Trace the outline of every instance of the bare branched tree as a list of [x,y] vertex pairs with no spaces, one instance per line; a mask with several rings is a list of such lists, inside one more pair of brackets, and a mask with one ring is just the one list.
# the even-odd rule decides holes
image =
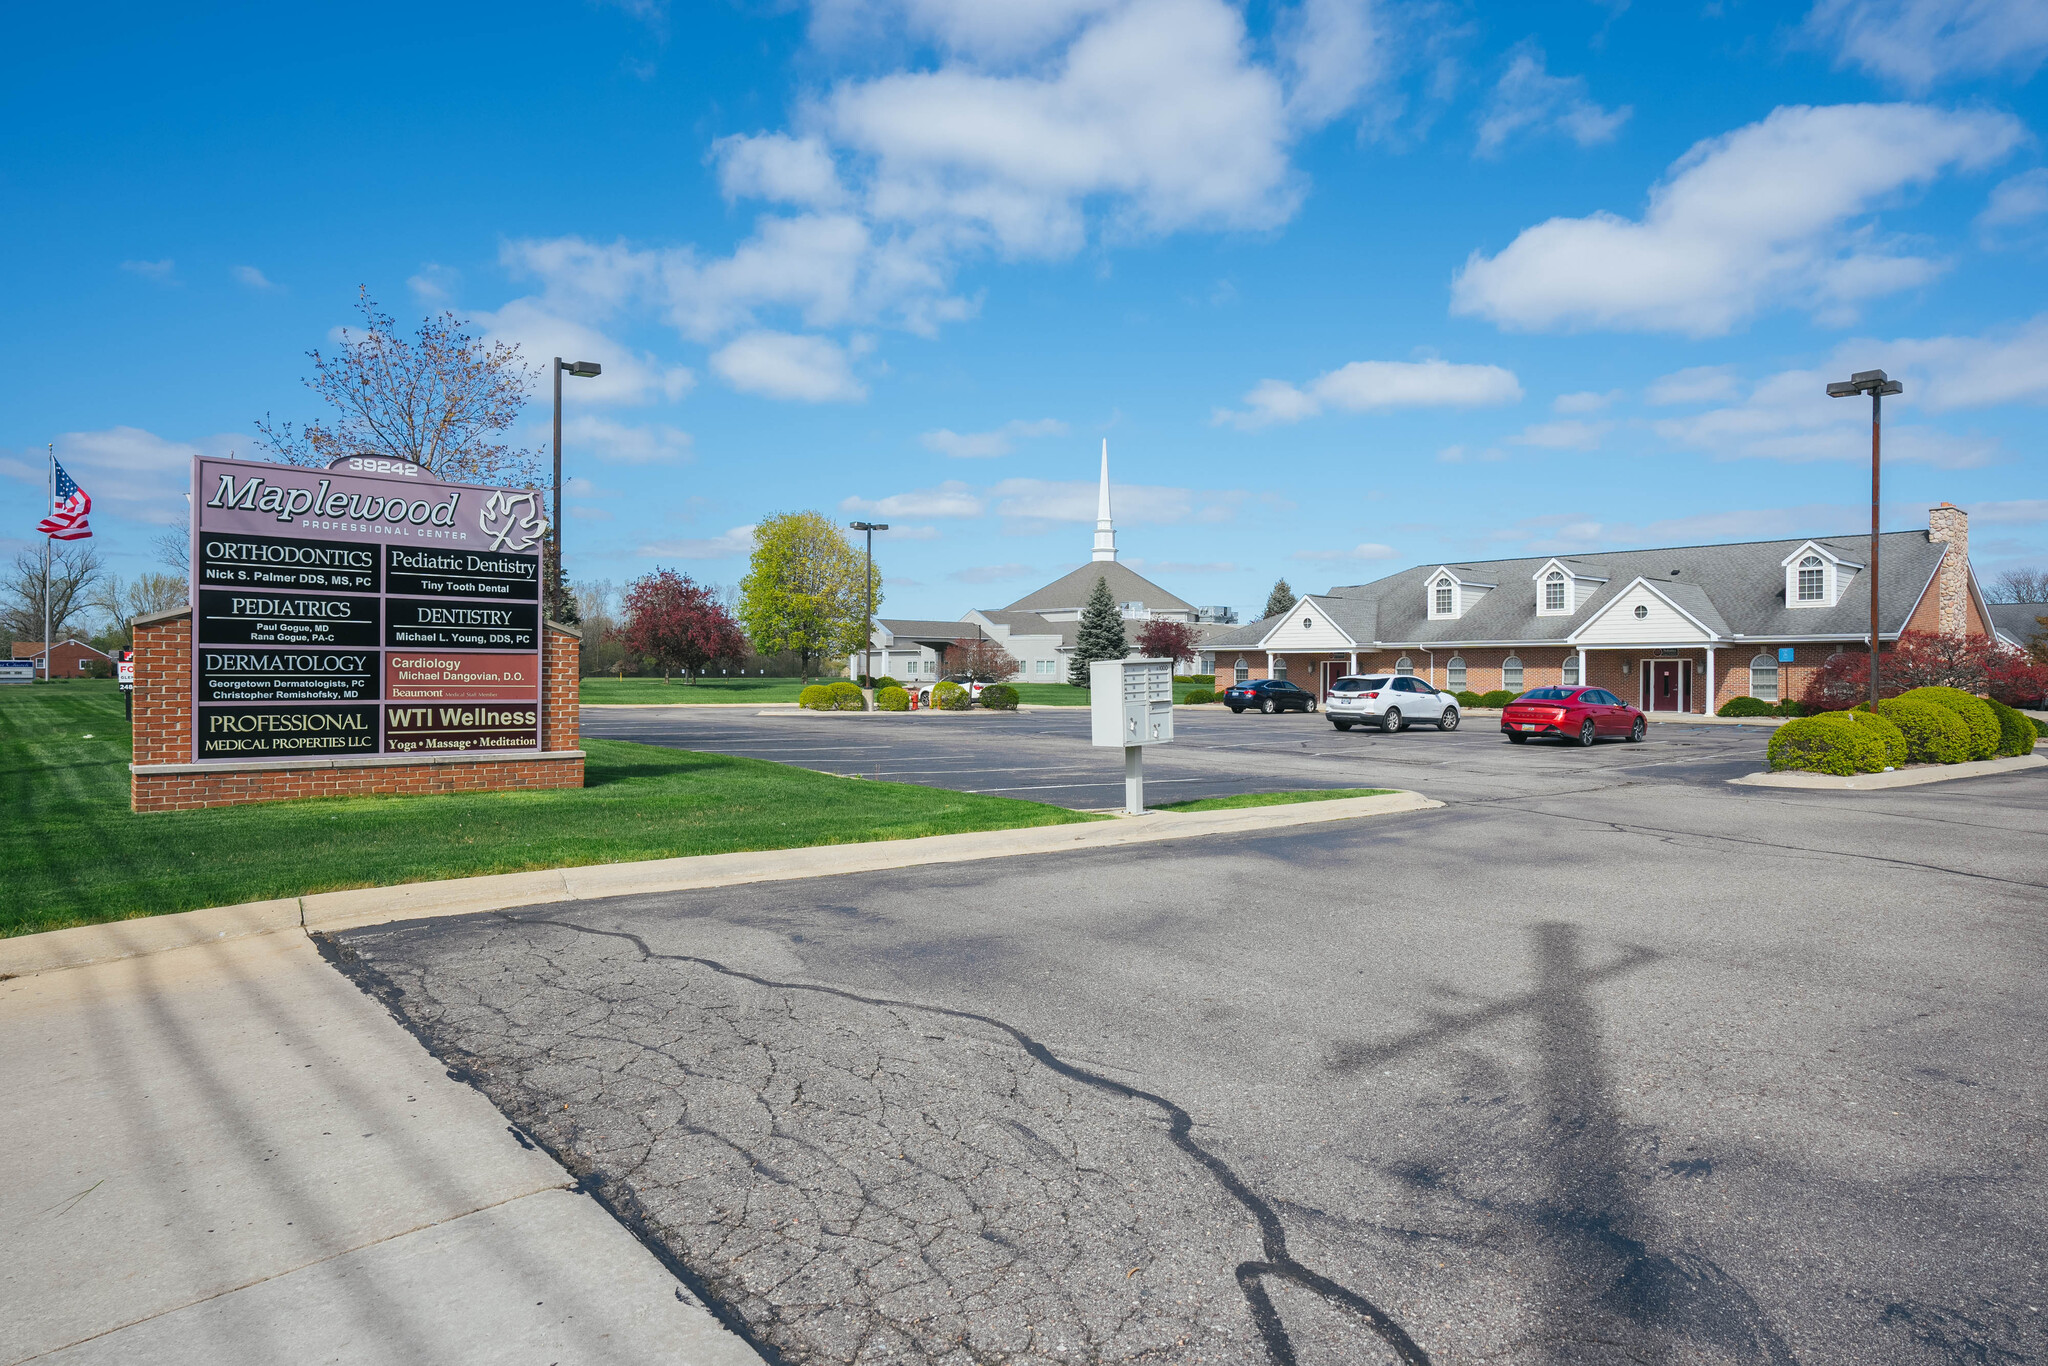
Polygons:
[[2023,603],[2048,602],[2048,570],[2019,568],[2003,571],[1985,590],[1990,601],[2005,603]]
[[406,459],[449,479],[469,482],[535,484],[539,475],[539,454],[505,445],[500,438],[515,424],[539,371],[524,362],[516,345],[482,343],[452,311],[426,317],[411,340],[398,335],[393,318],[380,311],[364,287],[356,304],[366,323],[361,333],[344,329],[337,353],[307,352],[316,372],[303,383],[336,411],[337,417],[300,426],[267,417],[255,424],[263,447],[293,465],[325,465],[338,456],[369,452]]
[[[61,638],[96,602],[104,570],[95,548],[81,541],[53,544],[49,567],[49,622],[53,639]],[[38,551],[22,551],[0,578],[0,623],[17,640],[41,642],[44,631],[44,560]]]
[[121,637],[124,648],[132,644],[132,622],[138,617],[184,605],[188,598],[187,575],[148,572],[127,583],[117,576],[109,576],[95,596],[94,606],[106,613],[113,631]]
[[190,532],[185,526],[163,531],[150,542],[150,549],[156,563],[181,577],[188,576],[190,567]]

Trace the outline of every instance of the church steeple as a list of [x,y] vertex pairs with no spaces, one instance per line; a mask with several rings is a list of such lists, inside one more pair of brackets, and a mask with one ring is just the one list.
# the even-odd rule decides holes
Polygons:
[[1117,561],[1116,537],[1113,526],[1106,437],[1102,446],[1100,485],[1097,519],[1092,561]]

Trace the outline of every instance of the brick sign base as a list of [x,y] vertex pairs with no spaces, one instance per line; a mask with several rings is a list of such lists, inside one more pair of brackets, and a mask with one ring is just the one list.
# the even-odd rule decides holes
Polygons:
[[191,723],[192,620],[188,608],[136,621],[131,808],[140,813],[314,797],[357,795],[408,795],[468,791],[583,787],[584,755],[579,746],[579,633],[555,622],[546,623],[541,752],[463,753],[314,759],[193,762]]

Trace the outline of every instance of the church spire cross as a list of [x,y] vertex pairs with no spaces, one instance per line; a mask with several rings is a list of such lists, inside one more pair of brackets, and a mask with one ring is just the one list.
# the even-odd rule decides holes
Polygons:
[[1114,561],[1118,559],[1112,515],[1106,437],[1102,445],[1101,468],[1098,512],[1092,557],[1093,561]]

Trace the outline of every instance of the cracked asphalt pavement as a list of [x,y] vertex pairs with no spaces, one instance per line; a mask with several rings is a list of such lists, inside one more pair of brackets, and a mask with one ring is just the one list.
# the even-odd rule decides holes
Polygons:
[[[1725,787],[1712,773],[1753,768],[1760,737],[1724,727],[1683,760],[1675,744],[1541,751],[1424,733],[1360,770],[1448,801],[1441,810],[1219,839],[600,901],[369,928],[334,936],[326,951],[530,1137],[549,1149],[772,1361],[835,1362],[2021,1363],[2045,1357],[2042,929],[2048,889],[2048,782],[2033,774],[1853,796]],[[1287,750],[1321,735],[1271,727],[1230,749],[1191,747],[1176,762],[1285,785],[1328,760]]]

